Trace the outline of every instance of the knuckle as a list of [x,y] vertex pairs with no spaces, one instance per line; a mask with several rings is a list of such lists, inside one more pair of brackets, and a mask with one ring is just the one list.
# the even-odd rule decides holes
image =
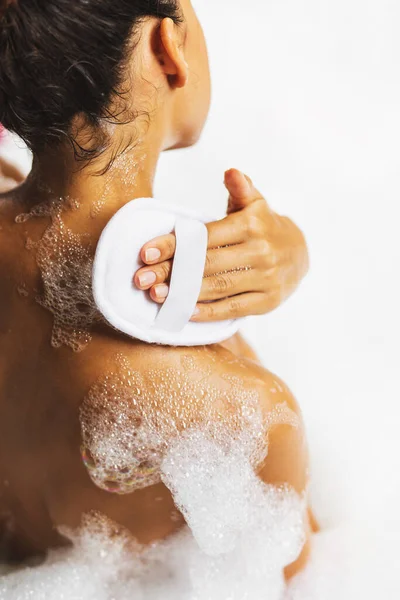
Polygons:
[[164,262],[166,263],[161,264],[159,268],[159,274],[161,279],[166,280],[169,278],[170,272],[170,263],[168,262]]
[[264,259],[264,260],[268,258],[268,264],[269,262],[269,258],[271,254],[273,254],[271,246],[267,239],[261,239],[257,241],[255,248],[255,250],[258,258]]
[[234,299],[232,299],[229,304],[229,312],[232,317],[234,317],[238,315],[241,309],[241,305],[239,301]]
[[175,251],[175,242],[172,236],[169,236],[169,237],[165,239],[164,245],[164,249],[165,255],[169,256],[173,256],[173,255]]
[[269,268],[274,268],[278,267],[279,263],[279,255],[274,249],[270,247],[269,249],[268,256],[268,264]]
[[213,255],[208,252],[206,256],[205,267],[205,272],[210,272],[212,269],[214,265],[214,260]]
[[213,290],[219,294],[223,294],[227,292],[229,290],[230,286],[230,282],[229,278],[222,276],[218,276],[213,279]]
[[207,317],[211,319],[213,318],[215,314],[215,310],[212,304],[208,304],[207,307],[206,311],[207,313]]
[[253,214],[249,214],[246,218],[246,232],[249,237],[257,238],[263,235],[263,222],[258,216]]

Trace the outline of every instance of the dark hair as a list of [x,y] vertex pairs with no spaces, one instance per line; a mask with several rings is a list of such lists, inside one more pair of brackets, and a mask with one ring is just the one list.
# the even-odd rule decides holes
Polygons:
[[132,34],[143,19],[150,16],[160,18],[171,17],[176,23],[181,20],[178,0],[0,0],[0,123],[21,137],[34,153],[43,152],[68,140],[72,145],[77,158],[87,159],[99,153],[99,148],[83,148],[78,145],[71,129],[72,119],[78,114],[84,115],[86,124],[98,128],[102,119],[114,120],[118,115],[111,115],[108,110],[113,97],[121,93],[119,88],[123,79],[124,60],[128,51]]

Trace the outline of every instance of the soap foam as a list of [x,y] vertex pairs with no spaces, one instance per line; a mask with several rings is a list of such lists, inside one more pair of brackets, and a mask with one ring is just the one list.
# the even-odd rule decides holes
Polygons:
[[[71,548],[52,551],[43,565],[9,574],[0,579],[0,600],[11,600],[205,600],[219,600],[227,598],[231,600],[281,600],[284,589],[282,568],[299,554],[303,540],[304,501],[288,489],[276,489],[259,481],[241,451],[240,444],[233,445],[231,455],[222,452],[219,444],[201,432],[187,432],[179,442],[169,449],[162,466],[163,478],[176,495],[176,499],[197,529],[197,535],[193,536],[188,526],[166,540],[148,547],[139,546],[128,534],[99,515],[88,516],[80,532],[61,531],[74,544]],[[195,498],[202,484],[206,484],[199,502]],[[204,531],[198,536],[198,524],[204,521]],[[197,464],[199,455],[204,455],[201,463]],[[215,532],[215,524],[222,520]]]
[[43,565],[14,572],[0,579],[0,600],[110,600],[114,598],[121,600],[138,597],[130,594],[134,590],[131,585],[128,596],[119,584],[126,582],[128,569],[132,581],[135,574],[130,567],[130,560],[133,550],[133,543],[125,533],[118,533],[113,525],[103,517],[87,517],[80,532],[74,533],[62,532],[70,537],[73,547],[66,549],[52,551]]
[[144,154],[139,155],[138,149],[141,143],[139,140],[135,147],[137,155],[132,154],[132,149],[125,150],[116,156],[109,169],[104,176],[104,186],[100,197],[92,203],[91,215],[93,218],[98,216],[105,205],[112,189],[113,185],[116,179],[125,193],[133,193],[136,183],[137,178],[143,167],[143,164],[148,155]]
[[[187,528],[165,541],[148,548],[140,547],[123,532],[116,533],[114,528],[103,517],[90,517],[79,532],[68,534],[73,544],[71,548],[51,552],[45,563],[37,567],[21,570],[0,576],[0,600],[339,600],[375,600],[379,598],[398,600],[400,586],[398,580],[398,553],[399,529],[384,531],[376,522],[373,528],[354,529],[350,524],[314,536],[312,557],[306,570],[285,587],[280,573],[273,573],[275,560],[267,577],[258,578],[254,570],[260,565],[267,572],[271,551],[269,547],[264,555],[261,546],[252,547],[250,541],[242,553],[233,551],[219,556],[209,556],[202,551]],[[282,538],[288,545],[288,535],[282,530]],[[249,566],[249,571],[245,572],[244,565]]]
[[69,548],[50,552],[45,564],[4,575],[0,579],[0,600],[335,600],[374,599],[399,600],[398,557],[399,523],[393,520],[385,531],[378,520],[357,529],[345,526],[314,536],[311,559],[307,567],[286,586],[281,569],[297,556],[303,542],[303,519],[306,501],[290,490],[266,485],[257,478],[239,443],[232,443],[229,453],[202,431],[186,431],[168,450],[162,462],[162,478],[174,494],[176,503],[185,515],[192,530],[186,527],[166,540],[148,547],[139,546],[129,534],[99,515],[88,516],[79,532],[61,531],[74,544]]
[[160,482],[159,468],[165,443],[152,424],[151,419],[155,415],[145,413],[141,400],[146,401],[146,386],[141,375],[133,371],[123,362],[119,370],[104,377],[92,387],[81,408],[80,415],[82,435],[82,457],[92,479],[97,486],[110,492],[123,494]]
[[[246,377],[226,376],[221,387],[215,388],[212,368],[205,368],[192,356],[182,356],[180,367],[169,368],[165,365],[139,373],[132,369],[124,357],[118,356],[116,369],[93,386],[82,406],[81,421],[85,463],[94,482],[104,489],[119,493],[128,493],[162,480],[172,493],[177,507],[185,517],[189,528],[131,558],[131,568],[137,577],[126,583],[126,591],[133,585],[132,598],[199,600],[263,600],[267,590],[269,600],[280,600],[284,592],[283,568],[299,557],[304,541],[306,498],[285,487],[275,487],[264,483],[255,475],[255,466],[266,457],[268,450],[267,434],[270,427],[282,423],[298,426],[297,416],[282,403],[266,417],[261,414],[258,393],[245,385]],[[140,465],[145,462],[151,473],[140,478]],[[141,571],[138,563],[146,568]]]
[[68,198],[56,198],[35,206],[31,210],[16,217],[16,223],[26,223],[29,219],[47,217],[52,220],[39,241],[27,240],[27,249],[35,252],[43,283],[43,293],[36,298],[39,303],[53,314],[53,327],[51,343],[55,348],[65,345],[77,352],[83,350],[91,338],[91,327],[102,318],[95,304],[92,293],[93,252],[85,241],[85,236],[74,233],[66,226],[62,218],[63,211],[79,209],[79,202]]
[[80,415],[82,435],[82,457],[94,483],[107,491],[123,494],[157,483],[161,478],[161,464],[167,450],[183,433],[200,427],[211,440],[216,440],[221,448],[229,449],[234,441],[240,443],[242,452],[254,466],[261,463],[268,451],[267,435],[270,428],[277,423],[285,423],[298,427],[298,417],[284,404],[279,405],[267,416],[262,415],[258,394],[251,386],[246,387],[244,378],[236,377],[224,378],[217,387],[213,380],[213,370],[190,356],[182,356],[180,365],[172,368],[161,364],[158,369],[147,369],[140,373],[133,369],[124,357],[118,356],[115,371],[105,376],[92,387],[82,405]]
[[197,591],[204,594],[203,598],[262,599],[266,585],[271,598],[279,598],[283,588],[283,569],[298,558],[304,543],[304,518],[306,510],[306,497],[300,497],[288,487],[277,487],[263,483],[256,475],[250,460],[244,451],[243,439],[231,442],[228,447],[211,438],[203,431],[187,433],[170,448],[162,466],[163,480],[172,492],[177,505],[185,517],[199,549],[198,563],[193,568],[201,572],[196,575]]

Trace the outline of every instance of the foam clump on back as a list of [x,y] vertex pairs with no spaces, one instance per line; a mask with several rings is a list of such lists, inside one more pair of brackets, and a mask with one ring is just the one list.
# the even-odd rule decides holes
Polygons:
[[[279,488],[264,484],[257,476],[246,452],[246,444],[243,440],[224,445],[211,439],[207,434],[201,431],[191,431],[171,448],[162,465],[163,481],[173,493],[175,501],[183,513],[200,547],[206,554],[217,555],[232,551],[239,545],[246,541],[246,536],[254,542],[262,530],[263,547],[268,540],[275,555],[271,559],[280,567],[286,566],[298,556],[303,538],[302,499],[288,488]],[[284,552],[279,556],[279,536],[286,533],[288,538],[292,536],[296,543],[294,549]]]
[[304,499],[288,488],[279,488],[264,484],[255,473],[248,454],[253,444],[250,431],[244,439],[222,444],[220,440],[211,439],[204,431],[190,431],[171,448],[162,465],[163,480],[173,493],[175,501],[187,520],[199,549],[195,564],[191,564],[192,583],[196,598],[215,600],[226,598],[233,600],[263,600],[268,589],[268,599],[279,600],[284,589],[283,569],[299,556],[304,542]]
[[68,197],[64,198],[52,198],[33,207],[29,212],[18,215],[15,220],[17,224],[23,224],[32,219],[50,219],[50,224],[48,224],[41,238],[35,241],[28,238],[26,245],[27,249],[33,252],[42,278],[42,293],[36,295],[36,301],[53,315],[53,325],[51,343],[53,347],[67,346],[76,352],[82,351],[91,340],[91,328],[102,319],[93,298],[91,281],[92,277],[93,259],[87,235],[75,233],[67,227],[63,218],[64,213],[79,210],[79,202]]
[[[74,535],[70,534],[73,547],[67,549],[52,551],[44,564],[40,566],[28,568],[8,574],[0,579],[0,600],[110,600],[116,597],[120,600],[137,599],[142,597],[132,594],[137,586],[131,564],[128,538],[124,535],[115,535],[112,526],[104,519],[100,517],[88,519],[79,534]],[[126,585],[128,571],[130,580],[129,591]]]
[[[122,356],[118,358],[115,372],[104,377],[92,387],[81,409],[81,421],[85,463],[94,482],[101,488],[120,493],[128,493],[161,479],[170,490],[191,531],[174,538],[145,553],[147,566],[153,564],[153,568],[141,582],[147,598],[165,598],[166,572],[175,582],[173,597],[188,600],[217,600],[228,597],[232,600],[263,599],[267,588],[270,600],[279,600],[284,587],[283,569],[299,556],[304,540],[304,499],[289,489],[268,486],[257,477],[255,470],[268,454],[268,434],[271,427],[281,423],[298,428],[298,419],[285,403],[279,404],[266,416],[261,410],[258,393],[247,385],[244,377],[226,376],[219,387],[215,386],[212,367],[205,368],[194,358],[185,357],[179,367],[169,368],[161,365],[137,373]],[[147,476],[141,469],[146,464]]]
[[[70,536],[74,546],[65,550],[52,551],[43,565],[0,576],[0,600],[227,600],[344,600],[385,598],[385,600],[399,600],[398,572],[397,568],[399,529],[386,531],[379,527],[373,532],[364,528],[357,530],[348,525],[315,536],[310,564],[286,587],[276,572],[274,577],[274,563],[270,564],[271,552],[264,553],[260,546],[250,548],[243,546],[243,551],[210,556],[203,552],[187,528],[169,539],[146,549],[138,547],[125,533],[116,534],[103,518],[89,518],[80,532]],[[262,568],[267,575],[263,578],[259,566],[264,561]],[[243,558],[248,569],[243,568]]]
[[[187,527],[166,541],[147,548],[140,547],[125,532],[119,532],[104,519],[98,516],[87,519],[85,525],[78,534],[68,534],[74,545],[70,548],[51,552],[47,560],[43,565],[10,574],[0,579],[0,600],[13,600],[220,600],[225,597],[234,600],[263,600],[267,592],[269,600],[281,600],[284,586],[280,565],[284,556],[288,557],[288,535],[292,538],[290,544],[293,552],[298,549],[298,536],[286,531],[287,521],[280,519],[279,499],[275,497],[273,505],[269,503],[268,494],[262,508],[258,506],[258,512],[276,513],[267,518],[276,525],[269,533],[261,526],[257,541],[254,537],[254,527],[244,528],[232,543],[229,551],[214,555],[205,553]],[[205,523],[205,529],[210,533],[209,524]],[[301,516],[297,512],[296,521]],[[211,501],[208,497],[208,509]]]
[[161,462],[166,453],[181,436],[183,432],[193,431],[194,423],[198,423],[211,439],[219,440],[219,447],[228,447],[234,439],[239,442],[248,459],[254,464],[260,464],[267,452],[267,430],[277,422],[298,425],[295,415],[284,404],[276,408],[268,418],[264,418],[260,410],[258,393],[245,384],[241,378],[228,377],[218,389],[213,380],[213,371],[211,367],[204,368],[200,361],[185,356],[179,366],[171,367],[159,361],[158,368],[147,368],[138,373],[123,356],[119,356],[114,371],[107,374],[92,386],[82,405],[80,413],[83,459],[92,479],[97,486],[115,493],[126,494],[161,481]]

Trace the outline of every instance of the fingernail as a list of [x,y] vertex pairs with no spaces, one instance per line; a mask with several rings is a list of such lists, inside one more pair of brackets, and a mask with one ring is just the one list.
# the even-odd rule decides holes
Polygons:
[[162,284],[155,287],[155,294],[158,299],[164,299],[168,296],[169,290],[169,289],[168,285],[164,284]]
[[138,276],[140,287],[147,287],[153,285],[156,281],[157,278],[155,273],[151,271],[147,271],[143,273]]
[[146,262],[153,262],[161,258],[161,253],[159,249],[155,248],[150,248],[145,251],[145,256]]

